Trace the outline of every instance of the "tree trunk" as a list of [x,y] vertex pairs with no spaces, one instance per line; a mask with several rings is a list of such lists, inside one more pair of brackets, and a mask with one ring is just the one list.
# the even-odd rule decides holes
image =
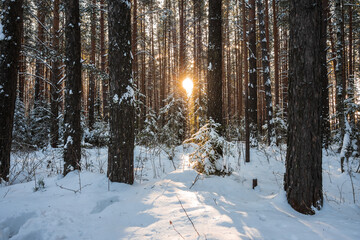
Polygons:
[[336,88],[336,111],[338,119],[339,124],[338,128],[340,131],[340,138],[341,144],[345,133],[344,110],[345,106],[344,105],[344,101],[346,93],[346,89],[343,87],[345,79],[345,75],[344,52],[344,41],[343,43],[344,35],[344,29],[343,25],[344,25],[342,18],[342,0],[336,0],[335,5],[336,29],[337,40],[336,41],[336,54],[337,63],[335,68]]
[[[146,43],[145,26],[145,19],[141,19],[140,25],[141,39],[142,37],[141,45],[143,53],[141,55],[141,61],[140,59],[141,65],[140,84],[140,90],[142,97],[142,102],[143,102],[141,110],[141,118],[140,122],[143,127],[146,119],[146,103],[147,99],[146,92],[147,92],[146,87],[146,66],[145,68],[146,63],[145,48],[146,50],[145,41]],[[146,11],[144,9],[141,13],[141,14]]]
[[36,58],[35,82],[35,94],[34,98],[35,100],[35,104],[37,104],[39,100],[44,100],[44,91],[43,93],[44,88],[43,86],[45,83],[44,79],[46,78],[45,74],[44,73],[44,65],[43,60],[44,62],[43,56],[45,40],[44,30],[45,20],[45,3],[43,0],[39,0],[37,3],[37,41],[36,45],[37,47],[37,51],[39,51],[39,53]]
[[275,87],[274,91],[275,93],[275,107],[278,108],[279,102],[279,56],[278,58],[279,50],[279,38],[277,22],[277,13],[276,8],[277,10],[276,1],[277,0],[272,0],[273,16],[273,23],[274,51],[274,71]]
[[249,100],[248,98],[249,104],[249,122],[251,130],[251,137],[256,140],[257,137],[257,120],[258,122],[257,115],[257,71],[256,40],[256,31],[255,4],[255,0],[250,0],[249,3],[249,40],[249,85]]
[[270,146],[272,139],[272,117],[273,113],[272,104],[271,81],[270,76],[270,69],[268,49],[268,41],[269,41],[266,36],[266,29],[264,21],[264,11],[263,7],[262,0],[257,0],[258,15],[260,34],[260,36],[262,55],[263,79],[264,83],[265,90],[266,114],[265,114],[267,122],[267,141]]
[[321,78],[321,40],[321,0],[292,0],[290,4],[290,34],[289,83],[288,140],[286,160],[286,172],[284,182],[289,204],[297,211],[304,214],[315,214],[314,208],[321,209],[323,201],[322,190],[322,157],[321,134],[321,81],[317,80]]
[[0,13],[3,30],[3,36],[0,40],[0,50],[1,54],[0,61],[0,184],[2,180],[7,181],[9,180],[10,166],[10,158],[14,113],[16,94],[16,86],[18,74],[18,63],[21,45],[21,32],[23,8],[22,7],[23,0],[14,1],[10,0],[5,0],[1,3],[3,7]]
[[22,21],[21,30],[21,45],[19,67],[19,74],[18,79],[19,77],[18,86],[18,92],[20,101],[25,102],[25,81],[26,63],[26,57],[24,51],[24,44],[25,40],[24,35],[24,30],[23,13],[22,16],[21,23]]
[[56,55],[52,61],[52,70],[51,81],[52,83],[50,87],[51,98],[50,103],[51,101],[51,122],[50,133],[51,137],[50,138],[51,146],[55,148],[58,144],[59,136],[59,93],[60,86],[59,85],[59,81],[61,77],[60,65],[61,63],[59,57],[60,46],[59,43],[60,34],[59,29],[59,25],[60,21],[59,16],[59,0],[54,0],[53,7],[54,5],[53,14],[54,17],[53,22],[53,39],[52,46],[54,50]]
[[[109,27],[109,63],[111,108],[110,109],[110,139],[108,151],[108,170],[107,175],[112,182],[121,182],[129,184],[133,184],[134,180],[134,142],[135,138],[134,125],[135,120],[134,95],[132,75],[131,54],[131,16],[130,1],[108,0],[108,9],[109,13],[108,17]],[[121,20],[118,19],[121,15]]]
[[[353,67],[353,12],[352,7],[353,1],[350,1],[350,5],[348,6],[349,24],[349,34],[348,38],[349,46],[348,61],[349,63],[348,68],[349,72],[348,79],[348,89],[349,89],[348,93],[348,97],[350,101],[351,105],[355,103],[355,98],[354,100],[355,94],[355,90],[354,81],[355,79]],[[353,125],[355,122],[355,112],[352,112],[348,115],[350,115],[350,121]]]
[[213,119],[216,123],[223,124],[222,113],[222,48],[222,0],[209,0],[209,32],[208,67],[208,94],[207,92],[208,99],[208,117]]
[[328,0],[322,0],[321,24],[321,40],[320,38],[321,43],[320,48],[321,46],[321,71],[322,93],[322,111],[321,115],[322,127],[322,140],[323,146],[327,149],[330,142],[331,133],[330,130],[329,104],[329,84],[327,64],[327,14],[329,6],[328,5]]
[[242,46],[243,52],[244,72],[245,98],[245,151],[245,162],[250,162],[250,138],[249,107],[249,101],[248,96],[249,96],[248,75],[248,53],[247,46],[248,42],[247,33],[246,9],[246,5],[245,0],[242,0],[242,14],[243,36],[243,42]]
[[91,33],[91,50],[90,63],[92,66],[89,73],[89,77],[88,102],[88,124],[90,131],[93,127],[93,125],[95,121],[94,113],[95,105],[95,74],[94,69],[96,68],[95,64],[96,48],[96,21],[97,23],[95,7],[96,9],[96,0],[92,0],[91,17],[91,25],[90,29]]
[[81,50],[80,27],[79,0],[64,0],[65,7],[66,19],[65,33],[66,45],[65,57],[66,55],[66,72],[67,78],[66,82],[65,101],[64,134],[64,175],[75,169],[80,169],[81,149],[80,150],[81,136],[81,129],[80,122],[82,82],[81,75]]
[[181,94],[180,95],[181,97],[185,95],[185,92],[181,85],[186,76],[186,46],[185,48],[186,41],[185,34],[186,36],[185,25],[185,16],[186,18],[185,11],[185,0],[180,0],[179,3],[179,15],[180,13],[179,20],[179,28],[180,33],[179,44],[180,48],[179,49],[179,78],[177,86],[177,92]]
[[[100,45],[101,65],[101,69],[102,73],[106,73],[106,63],[105,36],[105,26],[104,21],[105,21],[104,17],[105,13],[104,14],[105,8],[105,0],[100,0]],[[106,122],[108,122],[109,109],[108,108],[108,80],[103,78],[102,82],[103,106],[102,105],[103,111],[103,117]]]

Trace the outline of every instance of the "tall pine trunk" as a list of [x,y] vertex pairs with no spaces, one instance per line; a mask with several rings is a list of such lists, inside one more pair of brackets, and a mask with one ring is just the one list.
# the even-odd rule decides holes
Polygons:
[[322,155],[321,132],[321,80],[321,53],[323,49],[321,49],[321,0],[292,0],[290,4],[290,46],[289,69],[289,95],[288,118],[288,131],[286,163],[286,172],[284,182],[288,203],[297,211],[304,214],[315,214],[314,209],[320,209],[323,203],[322,186]]
[[53,22],[53,34],[52,45],[56,55],[52,61],[52,66],[51,83],[50,87],[51,99],[50,101],[51,105],[51,117],[50,138],[51,146],[55,148],[58,144],[59,136],[59,92],[60,88],[59,83],[61,75],[60,67],[61,61],[60,63],[59,52],[60,48],[59,39],[60,38],[59,25],[60,21],[59,16],[59,0],[54,0],[53,7],[54,5],[53,12],[54,17]]
[[258,14],[259,25],[262,56],[263,78],[265,89],[266,114],[265,114],[267,122],[267,140],[268,144],[271,144],[272,138],[272,114],[273,116],[272,99],[271,87],[270,70],[269,58],[268,47],[268,42],[269,40],[266,35],[266,31],[264,17],[264,10],[262,2],[262,0],[257,0]]
[[257,67],[256,40],[257,42],[256,35],[256,31],[255,0],[250,0],[249,3],[249,39],[248,37],[249,43],[249,85],[248,83],[249,91],[249,100],[248,98],[249,104],[249,122],[251,130],[251,137],[256,140],[257,136],[257,120],[258,122],[257,115]]
[[[101,70],[104,74],[106,71],[106,59],[105,38],[105,21],[104,17],[105,13],[105,0],[100,0],[100,52],[101,58],[100,56],[101,64]],[[103,117],[106,122],[108,121],[108,111],[109,113],[108,104],[108,80],[106,79],[102,79],[102,94],[103,100],[102,104],[103,112]]]
[[22,6],[23,2],[22,0],[15,1],[11,0],[5,0],[1,3],[3,7],[0,13],[3,36],[0,40],[0,50],[1,54],[0,61],[0,181],[9,181],[10,165],[10,158],[14,113],[18,72],[18,66],[21,44],[21,39],[22,19],[23,10]]
[[330,142],[331,133],[330,130],[329,104],[329,81],[328,77],[327,58],[327,14],[329,6],[328,5],[328,0],[322,0],[321,24],[321,71],[322,93],[322,111],[321,115],[322,125],[321,123],[322,129],[322,138],[323,146],[327,149]]
[[344,99],[345,101],[346,90],[344,87],[345,78],[344,49],[344,25],[342,17],[342,0],[335,0],[335,7],[336,29],[336,59],[335,73],[336,83],[336,111],[339,124],[338,128],[340,132],[340,141],[342,142],[345,132],[345,117],[344,110],[345,106]]
[[109,27],[109,64],[110,86],[110,139],[108,151],[108,170],[107,175],[112,182],[121,182],[129,184],[133,184],[134,180],[134,142],[135,138],[134,125],[135,120],[134,95],[132,75],[131,52],[131,15],[130,2],[126,0],[122,1],[114,0],[108,0],[108,9],[109,13],[108,17]]
[[65,101],[64,134],[64,175],[75,169],[80,169],[81,150],[80,146],[81,140],[81,127],[80,122],[82,81],[81,76],[81,50],[80,27],[79,0],[64,0],[65,7],[66,19],[65,33],[66,45],[66,50],[65,52],[66,58],[65,62],[66,66],[66,72],[67,78],[66,82]]
[[41,0],[37,0],[37,43],[36,43],[38,54],[36,59],[35,82],[35,94],[34,98],[35,100],[35,104],[38,104],[39,101],[45,99],[44,87],[45,83],[44,79],[46,78],[44,69],[43,56],[44,49],[45,43],[44,27],[45,23],[45,1]]
[[274,88],[275,95],[275,107],[278,108],[279,102],[279,56],[278,58],[279,50],[279,38],[277,22],[277,11],[276,0],[272,0],[273,16],[273,27],[274,47],[274,69],[275,89]]
[[222,111],[222,0],[209,0],[209,34],[208,63],[208,90],[207,94],[208,100],[208,117],[213,119],[216,123],[223,124]]
[[94,112],[95,114],[95,74],[94,69],[96,68],[95,64],[96,50],[96,11],[95,12],[96,4],[96,0],[92,0],[91,13],[91,25],[90,29],[91,33],[91,46],[90,63],[92,66],[90,70],[88,96],[88,124],[90,130],[91,128],[92,130],[95,119]]
[[248,54],[247,47],[248,43],[247,32],[246,9],[246,5],[245,0],[242,0],[242,18],[243,34],[243,38],[242,47],[243,51],[244,73],[245,97],[245,150],[245,162],[250,162],[250,134],[249,109],[249,97],[248,99],[249,94],[248,77]]

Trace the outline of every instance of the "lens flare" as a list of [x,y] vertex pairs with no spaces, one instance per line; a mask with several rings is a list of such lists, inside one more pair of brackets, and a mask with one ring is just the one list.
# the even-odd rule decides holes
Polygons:
[[191,79],[190,78],[186,78],[183,82],[182,84],[184,89],[185,89],[186,92],[188,97],[190,97],[192,93],[193,89],[193,83]]

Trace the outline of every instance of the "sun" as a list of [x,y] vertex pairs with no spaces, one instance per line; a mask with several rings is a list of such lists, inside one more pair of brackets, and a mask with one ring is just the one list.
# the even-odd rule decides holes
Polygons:
[[190,97],[192,93],[193,89],[193,82],[190,78],[186,78],[182,83],[183,87],[184,88],[186,92],[188,97]]

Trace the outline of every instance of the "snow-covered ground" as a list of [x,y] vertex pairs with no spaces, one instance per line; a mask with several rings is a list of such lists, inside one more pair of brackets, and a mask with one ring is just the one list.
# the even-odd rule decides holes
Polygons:
[[[106,169],[107,153],[106,149],[84,149],[83,171],[70,173],[64,178],[57,174],[62,168],[61,152],[53,149],[29,154],[13,154],[12,159],[13,168],[12,172],[13,186],[0,186],[0,240],[9,239],[29,239],[33,240],[70,239],[78,240],[83,239],[183,239],[311,239],[360,239],[360,174],[354,174],[353,181],[356,200],[354,204],[351,180],[348,173],[341,174],[339,159],[333,152],[324,153],[323,169],[324,208],[313,216],[308,216],[297,213],[288,205],[283,187],[283,179],[285,150],[273,148],[252,149],[252,158],[250,163],[244,165],[243,156],[238,153],[229,159],[234,170],[232,175],[223,177],[199,175],[189,167],[188,157],[189,149],[177,148],[173,164],[163,152],[136,147],[136,182],[133,186],[117,183],[110,183],[106,177]],[[252,182],[254,178],[258,178],[258,187],[252,190]],[[35,176],[37,181],[23,182]],[[41,188],[34,192],[34,186]],[[41,183],[46,184],[43,189]]]

